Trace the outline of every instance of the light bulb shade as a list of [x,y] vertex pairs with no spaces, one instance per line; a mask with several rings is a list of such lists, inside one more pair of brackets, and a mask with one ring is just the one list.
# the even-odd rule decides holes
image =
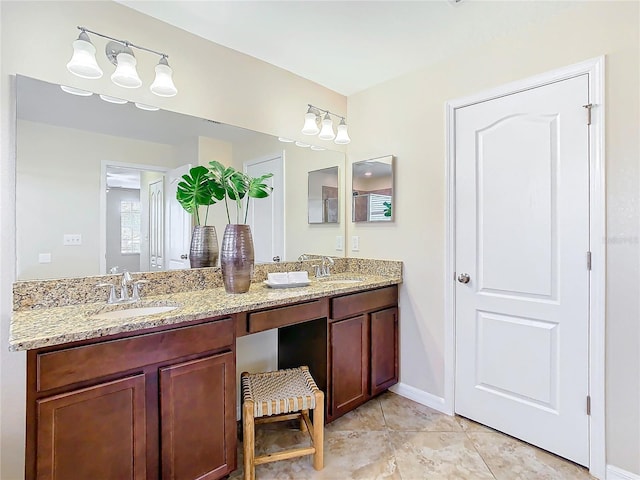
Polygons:
[[103,72],[97,63],[95,56],[96,50],[90,41],[88,36],[85,32],[81,32],[79,38],[73,42],[73,47],[74,51],[71,59],[67,65],[68,71],[79,77],[91,79],[96,79],[102,77]]
[[351,140],[348,134],[347,130],[347,126],[344,121],[345,120],[341,120],[341,121],[337,128],[337,134],[335,138],[334,143],[339,144],[346,144],[350,143]]
[[125,52],[121,52],[116,55],[117,63],[117,68],[111,76],[111,80],[117,85],[126,88],[137,88],[141,86],[142,82],[137,72],[136,67],[137,62],[134,56]]
[[177,95],[177,89],[174,84],[172,78],[172,69],[168,64],[165,57],[163,57],[158,65],[156,65],[155,70],[156,76],[154,81],[150,87],[151,92],[162,97],[171,97]]
[[316,119],[316,114],[312,112],[307,112],[305,115],[305,120],[303,128],[301,132],[306,135],[317,135],[320,131],[317,124]]
[[322,121],[322,128],[318,137],[323,140],[331,140],[335,138],[335,134],[333,130],[333,124],[331,119],[328,113],[327,113]]

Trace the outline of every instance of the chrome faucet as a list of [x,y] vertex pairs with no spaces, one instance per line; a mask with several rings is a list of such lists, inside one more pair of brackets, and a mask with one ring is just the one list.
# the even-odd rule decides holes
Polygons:
[[323,277],[328,277],[330,274],[330,266],[334,266],[334,261],[331,257],[327,256],[323,256],[322,259],[322,268],[321,272]]
[[[140,289],[142,284],[147,283],[147,280],[140,280],[134,281],[131,275],[128,271],[124,271],[121,278],[120,293],[120,297],[116,296],[115,284],[111,283],[102,283],[97,285],[97,287],[109,287],[110,289],[107,301],[108,304],[112,304],[134,302],[140,300]],[[132,284],[132,296],[129,295],[129,285]]]

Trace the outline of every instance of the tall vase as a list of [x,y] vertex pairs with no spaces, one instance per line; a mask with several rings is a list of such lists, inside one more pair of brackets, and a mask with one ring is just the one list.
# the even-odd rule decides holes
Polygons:
[[226,226],[222,242],[220,260],[225,289],[227,293],[244,293],[249,290],[254,268],[254,248],[250,226],[241,224],[230,224]]
[[213,226],[194,226],[192,234],[189,259],[191,268],[211,267],[216,266],[219,254],[218,242],[215,227]]

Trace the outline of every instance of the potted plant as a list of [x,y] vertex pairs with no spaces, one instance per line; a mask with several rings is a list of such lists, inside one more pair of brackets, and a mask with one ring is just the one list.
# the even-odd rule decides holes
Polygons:
[[[192,234],[189,257],[191,268],[207,267],[216,266],[219,252],[216,231],[214,226],[206,225],[208,217],[209,207],[225,197],[225,189],[208,175],[209,171],[205,166],[197,166],[190,169],[189,174],[183,176],[177,187],[176,198],[183,208],[192,215],[195,221]],[[206,206],[204,222],[201,224],[200,211],[201,206]]]
[[[254,247],[250,227],[246,223],[251,198],[267,198],[273,189],[263,181],[273,176],[273,174],[268,174],[257,177],[252,177],[231,167],[226,167],[216,161],[212,161],[209,165],[208,176],[213,182],[222,187],[225,193],[224,198],[228,222],[223,236],[220,259],[225,289],[229,293],[244,293],[249,290],[254,264]],[[235,223],[231,222],[228,199],[236,203]]]

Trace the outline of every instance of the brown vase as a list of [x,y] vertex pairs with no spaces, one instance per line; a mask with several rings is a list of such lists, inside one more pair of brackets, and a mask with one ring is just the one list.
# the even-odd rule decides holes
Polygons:
[[216,266],[219,254],[218,242],[215,227],[213,226],[194,226],[192,234],[189,259],[191,268],[212,267]]
[[220,260],[225,289],[227,293],[244,293],[249,290],[254,268],[254,248],[250,226],[241,224],[230,224],[226,226],[222,242]]

